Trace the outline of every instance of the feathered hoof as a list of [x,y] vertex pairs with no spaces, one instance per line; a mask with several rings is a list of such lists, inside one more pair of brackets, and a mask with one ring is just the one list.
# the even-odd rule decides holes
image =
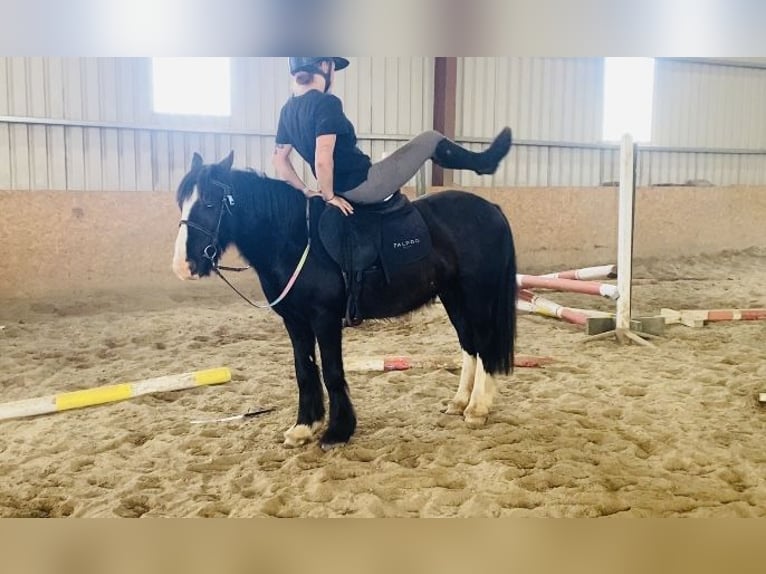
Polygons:
[[464,418],[466,425],[470,428],[481,428],[485,426],[487,421],[488,416],[477,416],[465,415]]
[[489,412],[485,409],[478,409],[475,407],[470,407],[464,411],[464,418],[466,425],[470,428],[480,428],[486,425]]
[[322,451],[327,452],[331,450],[345,446],[348,442],[326,442],[320,441],[320,447]]
[[338,428],[333,429],[329,427],[320,440],[320,446],[324,452],[346,445],[350,440],[354,429],[353,425],[350,429]]
[[316,423],[310,427],[307,425],[295,425],[285,432],[283,446],[290,448],[294,448],[305,445],[313,440],[319,425]]

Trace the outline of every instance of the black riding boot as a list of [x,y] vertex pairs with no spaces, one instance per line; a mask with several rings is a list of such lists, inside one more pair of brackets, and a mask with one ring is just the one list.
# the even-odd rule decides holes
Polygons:
[[511,129],[506,126],[498,135],[491,144],[489,148],[481,152],[473,152],[446,138],[442,139],[437,145],[431,160],[442,168],[453,169],[469,169],[481,175],[492,174],[496,171],[501,160],[506,156],[510,149],[512,141]]

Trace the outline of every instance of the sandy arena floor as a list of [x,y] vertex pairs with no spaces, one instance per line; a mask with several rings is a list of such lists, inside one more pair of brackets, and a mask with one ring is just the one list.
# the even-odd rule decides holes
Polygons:
[[[282,447],[282,434],[294,421],[297,395],[289,341],[276,314],[253,310],[227,291],[206,292],[190,284],[187,294],[100,294],[47,301],[2,301],[0,320],[0,398],[2,402],[218,366],[229,366],[234,380],[221,386],[166,393],[68,412],[0,422],[0,516],[442,516],[766,516],[766,410],[757,406],[757,394],[766,391],[766,321],[718,323],[699,329],[671,326],[655,350],[603,341],[582,344],[583,334],[574,327],[543,317],[520,316],[517,353],[553,356],[556,362],[542,369],[518,369],[511,377],[503,377],[487,427],[471,431],[460,418],[441,414],[458,385],[458,373],[442,370],[348,375],[359,420],[358,432],[348,446],[325,453],[315,444],[293,450]],[[657,314],[660,308],[766,307],[766,249],[755,250],[673,261],[644,261],[636,266],[635,306],[641,314]],[[387,322],[371,322],[345,333],[345,356],[459,354],[456,338],[441,306]],[[193,426],[189,421],[241,413],[253,406],[275,407],[275,412],[244,421]],[[559,303],[608,309],[609,305],[585,296],[551,295]]]

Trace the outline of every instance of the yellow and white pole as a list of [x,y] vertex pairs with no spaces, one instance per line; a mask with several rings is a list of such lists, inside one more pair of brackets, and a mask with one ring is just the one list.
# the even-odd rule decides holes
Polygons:
[[91,406],[123,400],[146,394],[179,390],[201,386],[225,383],[231,380],[231,373],[227,367],[165,376],[132,382],[109,385],[42,397],[0,404],[0,420],[32,416]]

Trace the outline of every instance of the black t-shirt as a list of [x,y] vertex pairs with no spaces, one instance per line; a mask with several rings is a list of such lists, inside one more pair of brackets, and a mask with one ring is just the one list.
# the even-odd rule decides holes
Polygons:
[[291,97],[282,108],[276,136],[276,144],[291,144],[308,164],[316,178],[315,165],[316,138],[321,135],[336,134],[336,142],[333,156],[334,164],[333,183],[334,191],[341,193],[352,189],[366,180],[371,163],[370,158],[357,147],[357,139],[353,125],[344,114],[341,101],[337,96],[311,90],[302,95]]

